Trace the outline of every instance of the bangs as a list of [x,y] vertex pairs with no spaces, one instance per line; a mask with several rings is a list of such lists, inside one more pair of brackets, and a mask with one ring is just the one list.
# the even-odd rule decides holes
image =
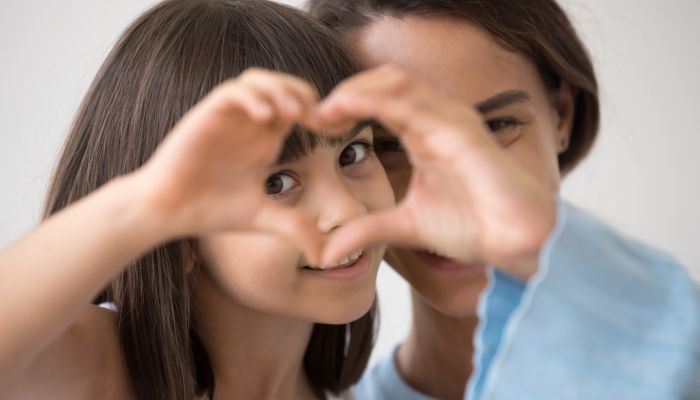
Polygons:
[[275,164],[283,164],[297,161],[311,154],[321,147],[335,147],[347,142],[353,138],[366,128],[378,125],[372,120],[363,120],[346,133],[340,136],[330,136],[311,131],[298,125],[294,126],[290,134],[287,138],[283,146],[280,154]]

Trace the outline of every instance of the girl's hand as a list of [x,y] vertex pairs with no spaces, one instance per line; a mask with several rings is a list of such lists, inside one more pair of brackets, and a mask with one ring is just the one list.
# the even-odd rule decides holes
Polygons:
[[496,265],[525,279],[535,272],[539,252],[555,223],[556,205],[551,193],[507,156],[488,132],[481,117],[476,111],[438,92],[430,86],[413,79],[397,67],[383,66],[356,76],[341,84],[319,107],[315,113],[316,124],[338,132],[360,119],[375,118],[400,139],[413,167],[411,182],[405,197],[396,208],[365,216],[338,229],[330,239],[322,257],[322,263],[331,263],[351,251],[371,243],[385,242],[428,249],[463,262]]
[[316,260],[323,240],[313,221],[298,211],[283,207],[265,195],[264,185],[268,168],[274,163],[284,141],[294,123],[304,121],[308,112],[318,102],[318,93],[308,84],[291,76],[259,70],[248,70],[238,77],[220,85],[188,112],[171,131],[148,162],[134,174],[144,189],[147,203],[159,218],[168,238],[199,235],[222,230],[243,230],[271,232],[284,236],[300,247],[311,261]]

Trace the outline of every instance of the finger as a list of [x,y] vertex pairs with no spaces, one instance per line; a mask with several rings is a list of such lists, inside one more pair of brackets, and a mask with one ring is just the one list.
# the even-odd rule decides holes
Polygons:
[[412,81],[406,72],[401,68],[391,64],[386,64],[364,71],[345,80],[341,83],[329,94],[328,99],[340,94],[350,92],[368,93],[369,92],[397,92],[407,88],[408,84],[412,83]]
[[274,102],[284,117],[290,120],[298,120],[302,118],[304,114],[314,106],[318,100],[318,96],[315,90],[307,83],[295,77],[267,71],[254,70],[245,73],[241,78],[241,83],[260,92]]
[[337,97],[326,106],[332,115],[331,120],[325,119],[321,124],[337,126],[359,120],[373,118],[379,120],[383,126],[397,136],[405,147],[412,162],[420,160],[445,159],[464,156],[470,149],[493,148],[495,144],[492,137],[486,132],[480,117],[472,115],[469,108],[456,101],[442,97],[429,106],[429,102],[412,99],[408,96],[393,97],[389,94],[376,93],[372,94],[361,94],[350,93]]
[[318,91],[315,87],[308,82],[302,79],[292,75],[283,75],[281,79],[283,84],[285,84],[302,102],[307,109],[309,109],[318,103],[320,98]]
[[483,122],[481,117],[473,108],[445,95],[426,83],[416,79],[400,68],[392,65],[384,65],[368,72],[359,74],[343,83],[317,107],[316,114],[319,121],[328,126],[346,125],[357,119],[374,117],[384,123],[387,128],[404,137],[412,134],[431,135],[436,131],[449,131],[460,134],[463,128],[474,127],[473,131],[479,131],[477,136],[484,136]]
[[321,132],[326,135],[333,136],[340,136],[345,134],[357,125],[357,121],[351,118],[334,116],[332,119],[327,119],[319,115],[315,109],[301,122],[307,127],[317,132]]
[[221,108],[225,112],[229,112],[233,109],[245,112],[251,120],[257,123],[268,123],[275,119],[276,113],[273,105],[267,98],[256,91],[234,82],[229,82],[217,88],[217,90],[205,104],[209,105],[214,102],[213,107]]
[[420,245],[418,238],[408,219],[403,214],[400,209],[389,209],[358,218],[337,229],[329,238],[321,256],[321,265],[332,265],[348,254],[359,249],[382,244],[393,244],[411,246]]
[[256,230],[274,233],[290,241],[303,252],[306,259],[317,266],[320,259],[320,253],[325,241],[324,237],[317,228],[313,220],[297,210],[273,204],[269,204],[259,209],[255,216],[251,227]]
[[334,128],[341,127],[346,129],[355,124],[357,120],[377,119],[388,129],[400,136],[405,136],[410,134],[417,128],[426,124],[420,120],[427,116],[427,110],[417,107],[415,103],[399,98],[394,98],[385,94],[373,92],[375,93],[347,93],[336,97],[327,103],[323,103],[320,109],[315,113],[321,125]]
[[268,78],[277,82],[287,88],[300,99],[305,106],[309,107],[318,103],[320,97],[316,88],[308,82],[300,78],[293,75],[263,70],[263,74],[267,74]]

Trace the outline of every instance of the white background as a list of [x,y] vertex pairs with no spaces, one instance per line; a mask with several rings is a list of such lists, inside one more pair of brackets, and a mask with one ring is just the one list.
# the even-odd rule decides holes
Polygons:
[[[700,51],[696,43],[700,33],[696,20],[700,12],[700,2],[693,0],[673,0],[662,2],[655,0],[567,0],[562,3],[569,12],[593,55],[598,71],[602,91],[603,125],[599,140],[590,158],[565,181],[562,196],[602,217],[612,225],[638,238],[669,251],[685,264],[695,277],[700,277],[700,244],[698,240],[700,217],[700,172],[697,154],[700,147],[700,78]],[[60,1],[32,0],[14,1],[0,0],[0,248],[4,248],[38,221],[47,181],[72,117],[82,96],[115,39],[132,19],[156,2],[149,0],[64,0]],[[377,352],[381,353],[405,335],[409,321],[407,288],[388,267],[380,272],[379,292],[382,309],[382,325]],[[299,6],[302,1],[287,1]]]

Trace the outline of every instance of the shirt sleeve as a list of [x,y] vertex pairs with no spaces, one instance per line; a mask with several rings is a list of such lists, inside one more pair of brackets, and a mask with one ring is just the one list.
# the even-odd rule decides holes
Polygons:
[[398,370],[396,363],[396,353],[398,350],[398,345],[393,350],[378,361],[376,365],[365,372],[358,384],[352,388],[352,392],[357,400],[436,400],[423,394],[414,389],[403,379]]
[[517,280],[501,272],[491,271],[491,283],[480,300],[479,311],[482,321],[475,335],[475,372],[470,380],[466,397],[473,400],[490,399],[693,399],[700,398],[700,291],[682,267],[668,255],[617,233],[595,218],[559,200],[557,223],[540,256],[539,271],[525,284],[518,286]]

